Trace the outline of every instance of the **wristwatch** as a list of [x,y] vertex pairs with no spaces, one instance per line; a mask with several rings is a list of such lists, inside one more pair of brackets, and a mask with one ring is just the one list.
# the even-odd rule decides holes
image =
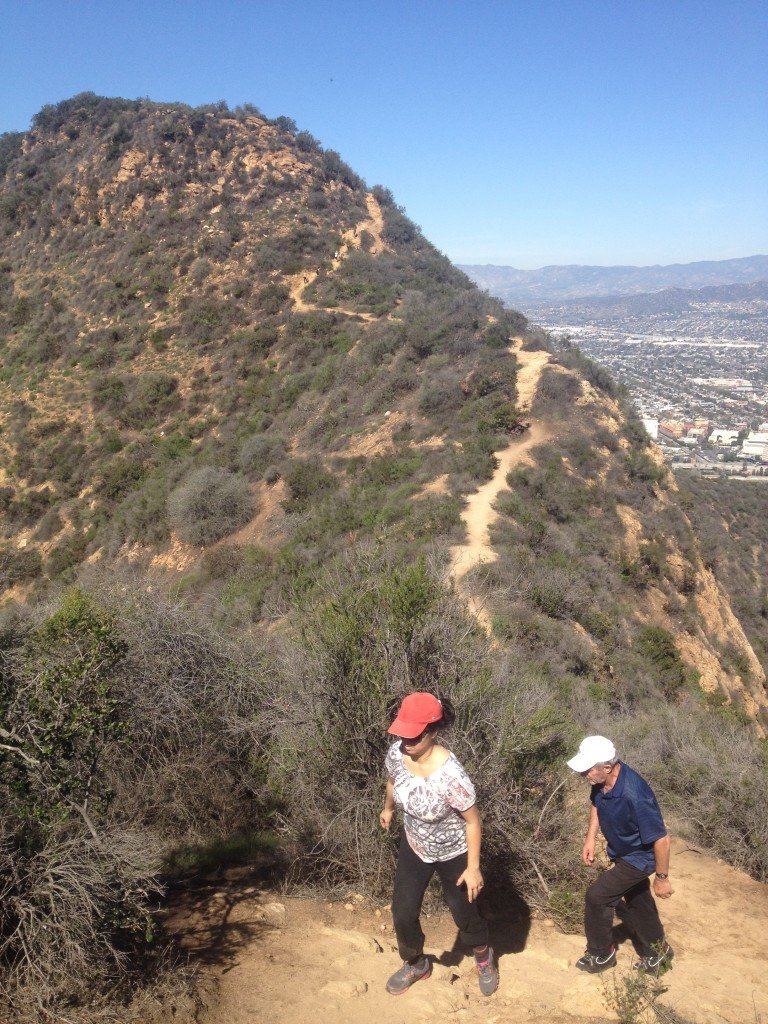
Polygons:
[[666,873],[655,872],[655,876],[657,879],[666,880],[668,879],[668,874]]

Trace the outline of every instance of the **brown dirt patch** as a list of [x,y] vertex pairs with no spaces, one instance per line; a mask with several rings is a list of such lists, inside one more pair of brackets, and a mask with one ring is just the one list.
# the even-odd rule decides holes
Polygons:
[[[167,921],[200,966],[206,1005],[197,1018],[201,1024],[315,1024],[318,1020],[343,1021],[347,1024],[398,1024],[412,1020],[460,1020],[470,1024],[496,1024],[517,1019],[536,1024],[595,1024],[616,1018],[605,1003],[606,985],[629,975],[635,955],[629,940],[620,944],[618,968],[608,980],[581,974],[572,966],[584,949],[583,935],[562,935],[545,920],[533,920],[529,930],[521,921],[505,917],[503,907],[484,907],[499,956],[501,980],[498,992],[488,999],[480,995],[472,962],[457,946],[455,927],[446,913],[425,917],[426,950],[435,960],[432,977],[396,999],[384,990],[387,976],[399,966],[389,910],[350,896],[348,905],[287,898],[243,883],[222,883],[187,895],[170,911]],[[746,1024],[768,1015],[768,954],[764,940],[768,919],[768,887],[674,839],[671,871],[675,893],[659,905],[676,956],[672,970],[663,978],[668,990],[661,1001],[695,1024]]]

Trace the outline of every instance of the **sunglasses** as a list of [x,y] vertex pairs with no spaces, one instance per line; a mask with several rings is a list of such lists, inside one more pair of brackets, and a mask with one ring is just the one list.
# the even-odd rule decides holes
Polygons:
[[427,727],[420,733],[414,737],[399,737],[401,741],[409,745],[414,745],[419,743],[429,732],[429,728]]

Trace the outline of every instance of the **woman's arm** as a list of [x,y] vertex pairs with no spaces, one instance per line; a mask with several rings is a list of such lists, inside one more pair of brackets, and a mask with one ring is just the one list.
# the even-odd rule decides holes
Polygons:
[[469,903],[473,902],[482,888],[484,883],[480,868],[480,854],[482,830],[481,818],[477,806],[473,805],[465,811],[460,812],[466,823],[467,853],[467,867],[457,881],[457,885],[466,884]]
[[389,829],[395,809],[393,780],[390,777],[387,781],[385,795],[384,806],[380,814],[380,826],[386,830]]

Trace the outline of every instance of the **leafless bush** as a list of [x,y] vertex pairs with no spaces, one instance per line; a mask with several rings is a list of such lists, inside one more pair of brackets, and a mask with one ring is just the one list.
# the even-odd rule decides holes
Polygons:
[[49,1007],[56,999],[85,1000],[94,986],[115,983],[118,977],[132,972],[135,966],[128,955],[138,917],[144,920],[145,929],[152,928],[147,897],[158,889],[147,856],[146,838],[141,834],[112,829],[94,835],[82,824],[68,823],[47,833],[39,847],[31,849],[27,855],[19,847],[19,835],[11,835],[7,822],[0,852],[0,961],[7,966],[0,980],[0,990],[10,997],[23,990],[33,991],[39,1007]]
[[128,577],[91,575],[89,595],[77,590],[35,616],[8,622],[2,633],[0,765],[0,989],[15,1006],[17,1019],[37,1020],[29,1006],[53,1009],[64,1001],[82,1006],[96,993],[125,991],[147,965],[155,932],[151,909],[165,855],[176,846],[254,827],[258,817],[259,763],[260,662],[245,643],[228,641],[161,592]]
[[247,522],[255,512],[254,502],[246,480],[225,470],[207,467],[194,472],[170,494],[168,501],[169,517],[174,529],[182,539],[199,546],[212,543],[232,533]]
[[764,811],[768,803],[768,771],[757,740],[737,721],[729,721],[723,713],[685,708],[664,707],[654,718],[641,723],[623,723],[627,746],[637,758],[639,768],[655,783],[661,804],[671,809],[686,835],[761,881],[768,881],[768,819]]

